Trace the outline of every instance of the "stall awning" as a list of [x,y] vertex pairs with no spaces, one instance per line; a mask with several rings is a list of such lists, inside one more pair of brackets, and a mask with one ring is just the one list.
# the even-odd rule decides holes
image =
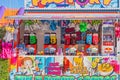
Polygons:
[[115,19],[119,19],[120,18],[120,14],[108,13],[110,14],[106,13],[108,14],[102,13],[104,14],[100,13],[102,14],[92,13],[85,14],[87,13],[76,14],[78,13],[72,14],[73,13],[69,14],[71,13],[67,14],[69,13],[65,14],[67,13],[63,14],[64,13],[60,14],[51,14],[47,13],[49,14],[27,14],[23,15],[11,16],[6,16],[7,19],[22,20],[104,20]]

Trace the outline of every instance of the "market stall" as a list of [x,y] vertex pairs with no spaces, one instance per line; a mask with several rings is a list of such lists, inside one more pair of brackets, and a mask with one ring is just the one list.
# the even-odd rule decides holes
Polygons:
[[[102,78],[114,80],[118,78],[120,64],[117,56],[119,53],[119,20],[120,16],[119,11],[119,4],[116,4],[118,0],[114,1],[105,1],[99,0],[101,1],[87,0],[83,0],[84,2],[80,0],[75,1],[71,0],[63,1],[65,0],[52,0],[54,1],[41,0],[41,2],[38,0],[31,0],[33,1],[25,0],[25,11],[24,15],[10,16],[6,16],[6,19],[15,20],[14,24],[5,25],[6,34],[1,43],[3,49],[2,51],[1,58],[9,58],[10,68],[10,80],[19,80],[26,79],[33,80],[31,79],[40,80],[45,79],[50,80],[50,78],[61,79],[75,80],[76,79],[82,80],[84,76],[89,76],[85,79],[100,79],[100,74]],[[17,20],[17,25],[16,23]]]

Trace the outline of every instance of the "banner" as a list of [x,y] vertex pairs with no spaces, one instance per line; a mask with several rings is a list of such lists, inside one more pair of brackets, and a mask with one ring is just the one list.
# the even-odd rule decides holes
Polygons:
[[115,8],[119,8],[119,0],[25,0],[25,1],[24,5],[26,9],[81,9],[85,8],[86,9],[98,9],[103,8],[101,9],[105,8],[108,9]]

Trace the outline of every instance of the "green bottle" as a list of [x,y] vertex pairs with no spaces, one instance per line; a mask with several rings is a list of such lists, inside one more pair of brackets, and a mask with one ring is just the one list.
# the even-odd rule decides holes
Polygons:
[[37,43],[37,39],[35,34],[31,33],[33,34],[30,34],[30,44],[36,44]]

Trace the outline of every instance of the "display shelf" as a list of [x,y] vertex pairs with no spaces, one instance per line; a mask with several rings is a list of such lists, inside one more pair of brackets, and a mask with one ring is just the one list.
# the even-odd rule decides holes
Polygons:
[[74,14],[69,14],[71,13],[67,14],[61,14],[57,13],[59,14],[38,14],[40,15],[36,14],[27,14],[23,15],[11,16],[6,16],[7,19],[24,20],[107,20],[116,19],[120,18],[120,14],[111,14],[113,13],[105,14],[100,14],[94,13],[94,16],[92,13],[86,14],[76,14],[78,13]]

